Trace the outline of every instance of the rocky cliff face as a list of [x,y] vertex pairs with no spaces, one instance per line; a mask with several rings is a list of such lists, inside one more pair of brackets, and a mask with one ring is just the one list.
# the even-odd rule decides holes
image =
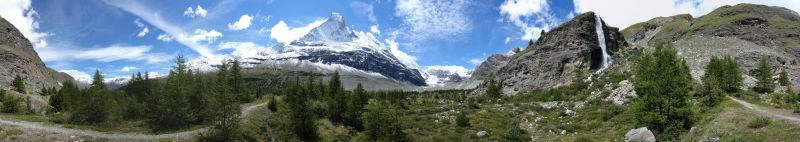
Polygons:
[[[588,12],[578,16],[567,22],[562,24],[546,33],[535,42],[524,50],[509,57],[507,64],[494,72],[493,80],[498,81],[502,81],[503,91],[506,94],[514,94],[521,92],[542,89],[549,89],[553,87],[570,84],[577,80],[582,80],[589,75],[590,72],[600,68],[602,60],[602,51],[598,43],[598,35],[596,31],[595,24],[603,24],[603,28],[608,52],[612,55],[621,48],[627,45],[622,35],[617,28],[608,26],[604,23],[596,23],[594,12]],[[480,88],[485,88],[485,84]]]
[[17,74],[23,77],[29,92],[38,91],[43,87],[59,87],[58,79],[62,77],[60,74],[46,67],[45,65],[34,50],[30,41],[23,36],[13,25],[4,19],[0,17],[0,88],[6,89],[10,89],[12,80]]
[[488,58],[478,66],[477,66],[472,75],[471,79],[476,80],[482,80],[489,79],[491,78],[493,73],[499,69],[507,64],[509,57],[509,55],[499,54],[494,54]]
[[752,86],[758,61],[764,57],[768,58],[776,74],[782,70],[786,70],[795,84],[800,83],[797,79],[800,75],[798,62],[800,62],[800,16],[795,12],[785,8],[750,4],[740,4],[733,6],[724,6],[716,9],[708,14],[695,18],[687,14],[665,17],[660,17],[630,26],[623,31],[625,38],[636,47],[650,50],[656,42],[672,42],[682,57],[686,59],[691,69],[693,78],[698,80],[704,72],[704,68],[711,56],[721,56],[730,55],[736,59],[745,75],[745,87],[748,88]]

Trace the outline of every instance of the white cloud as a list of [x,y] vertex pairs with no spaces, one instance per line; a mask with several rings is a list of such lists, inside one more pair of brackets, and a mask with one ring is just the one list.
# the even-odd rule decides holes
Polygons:
[[796,11],[800,11],[800,1],[792,0],[677,0],[673,1],[651,0],[619,0],[612,3],[608,2],[592,0],[574,0],[575,11],[580,13],[584,12],[593,11],[600,15],[606,23],[616,27],[625,28],[636,23],[645,21],[660,16],[671,16],[679,14],[689,14],[698,17],[706,14],[721,6],[728,5],[734,5],[740,3],[750,3],[784,7]]
[[501,15],[506,16],[505,18],[514,25],[518,27],[523,31],[522,36],[518,39],[523,40],[529,40],[538,38],[539,34],[538,33],[543,30],[549,29],[557,25],[559,21],[549,10],[549,5],[546,0],[507,0],[499,7]]
[[198,43],[199,42],[205,41],[209,43],[211,43],[218,38],[223,36],[221,33],[214,30],[197,29],[194,31],[194,35],[188,36],[188,38],[187,39],[192,42]]
[[194,10],[191,6],[186,9],[183,14],[191,18],[200,17],[205,17],[207,14],[207,10],[206,10],[202,7],[199,5],[198,4]]
[[239,20],[231,24],[228,24],[228,27],[230,30],[237,31],[241,30],[246,29],[251,26],[251,22],[253,19],[253,17],[246,14],[244,15],[242,15]]
[[279,42],[284,43],[288,43],[295,40],[300,38],[309,32],[309,31],[325,22],[327,20],[321,19],[315,21],[308,25],[304,27],[295,27],[297,28],[289,27],[284,21],[280,21],[270,29],[270,38],[274,39]]
[[265,48],[265,47],[252,42],[223,42],[218,45],[220,51],[221,50],[227,49],[231,49],[235,50],[230,54],[236,57],[243,58],[252,57],[256,56],[263,51],[268,51],[268,53],[277,53],[269,48]]
[[169,35],[165,34],[159,34],[161,35],[157,36],[157,39],[164,42],[170,42],[174,39]]
[[73,77],[75,81],[90,83],[92,79],[92,76],[87,73],[81,71],[75,70],[59,70],[59,72],[62,72],[67,74]]
[[137,37],[141,37],[145,36],[148,32],[149,34],[149,28],[143,24],[140,20],[141,19],[137,19],[133,21],[135,22],[134,23],[137,27],[142,28],[143,28],[137,35]]
[[408,33],[402,34],[407,38],[413,41],[420,41],[436,39],[452,39],[462,37],[463,34],[468,33],[472,30],[472,20],[465,14],[468,9],[469,2],[466,0],[397,0],[395,11],[396,16],[401,17],[404,25]]
[[373,25],[371,26],[370,27],[370,32],[375,34],[379,34],[380,32],[378,25]]
[[385,41],[389,48],[390,53],[394,55],[400,62],[407,66],[411,68],[417,69],[420,67],[419,66],[416,62],[416,57],[407,54],[399,49],[399,43],[392,39],[386,39]]
[[113,45],[111,46],[102,48],[84,49],[78,49],[65,47],[57,49],[49,48],[44,48],[37,50],[37,51],[44,61],[54,61],[77,60],[93,60],[101,62],[110,62],[122,60],[131,61],[145,61],[148,63],[158,63],[167,61],[172,57],[161,53],[149,53],[153,46],[131,46]]
[[103,1],[110,5],[119,8],[123,10],[139,17],[144,21],[166,33],[176,41],[192,49],[201,55],[209,57],[216,56],[212,50],[208,48],[208,45],[196,42],[197,40],[191,39],[191,33],[187,32],[179,25],[171,23],[160,17],[159,13],[155,12],[156,10],[150,9],[150,7],[142,5],[139,1],[117,0],[107,0]]
[[128,72],[134,70],[139,69],[138,67],[130,66],[125,66],[119,70],[123,72]]
[[142,37],[146,35],[149,31],[149,28],[148,27],[144,27],[146,28],[142,29],[142,31],[140,31],[137,35],[137,37]]
[[482,59],[477,58],[472,58],[474,59],[470,59],[468,62],[471,64],[476,65],[476,66],[481,64],[483,61]]
[[506,37],[504,41],[505,44],[508,44],[510,42],[511,38],[510,37]]
[[0,4],[0,16],[1,16],[13,25],[32,43],[35,48],[41,48],[47,46],[47,37],[53,35],[52,33],[42,32],[38,31],[39,27],[38,14],[33,8],[30,0],[3,0]]

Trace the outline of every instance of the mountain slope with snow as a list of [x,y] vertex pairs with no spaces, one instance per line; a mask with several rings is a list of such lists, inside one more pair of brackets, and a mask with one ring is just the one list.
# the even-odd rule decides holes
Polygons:
[[337,13],[332,13],[329,19],[315,28],[311,30],[304,36],[287,44],[284,43],[265,49],[257,54],[249,57],[242,57],[243,66],[250,68],[277,67],[282,69],[292,65],[315,66],[313,72],[329,72],[339,70],[358,70],[350,72],[363,72],[365,76],[381,76],[395,80],[412,84],[418,86],[423,86],[427,85],[422,75],[417,68],[415,69],[402,63],[380,42],[371,34],[362,32],[352,31],[346,24],[342,16]]

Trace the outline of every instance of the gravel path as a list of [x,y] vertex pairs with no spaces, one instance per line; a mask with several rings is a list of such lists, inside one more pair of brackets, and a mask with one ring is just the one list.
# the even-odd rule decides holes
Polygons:
[[785,120],[797,126],[800,126],[800,116],[791,112],[787,110],[775,109],[767,108],[763,107],[753,104],[728,96],[728,98],[729,98],[745,107],[746,108],[754,110],[757,112],[774,119]]
[[[72,138],[80,136],[88,136],[96,138],[103,138],[115,141],[157,141],[160,139],[169,138],[177,140],[188,140],[209,129],[208,127],[187,131],[163,134],[130,133],[104,132],[95,131],[91,130],[77,129],[64,128],[63,125],[53,124],[45,124],[41,122],[34,122],[6,119],[0,118],[0,124],[13,126],[29,132],[44,132],[66,136]],[[257,107],[265,105],[266,103],[250,105],[242,108],[242,118],[247,118]]]

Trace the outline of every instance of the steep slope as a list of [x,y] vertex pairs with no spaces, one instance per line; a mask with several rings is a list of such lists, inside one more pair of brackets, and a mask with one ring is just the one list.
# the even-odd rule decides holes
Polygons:
[[[596,31],[596,24],[602,24],[603,32],[608,53],[612,55],[621,48],[627,44],[616,28],[607,26],[604,22],[598,23],[594,12],[588,12],[578,16],[546,33],[535,42],[524,50],[509,57],[507,64],[495,71],[492,80],[498,82],[502,82],[502,89],[505,94],[515,94],[519,92],[541,89],[548,89],[556,86],[567,85],[573,82],[585,79],[593,71],[601,69],[603,62],[603,52],[598,43],[598,31]],[[482,88],[486,87],[485,83]]]
[[721,56],[730,55],[736,59],[745,74],[745,88],[751,87],[755,81],[753,78],[758,61],[763,57],[767,57],[776,74],[782,70],[787,70],[794,84],[800,83],[797,79],[800,75],[798,61],[800,57],[800,16],[795,12],[785,8],[751,4],[740,4],[733,6],[724,6],[716,9],[708,14],[695,18],[687,14],[665,17],[660,17],[630,26],[623,31],[625,38],[637,47],[651,49],[656,42],[672,42],[689,64],[692,70],[693,79],[699,79],[704,72],[704,68],[711,56]]
[[471,79],[476,80],[482,80],[491,78],[493,73],[502,67],[506,65],[509,59],[509,55],[499,54],[494,54],[488,58],[478,66],[476,68],[473,73],[471,77]]
[[317,27],[313,29],[303,37],[288,44],[280,44],[270,48],[269,50],[260,52],[257,56],[245,58],[243,62],[248,66],[254,68],[273,68],[288,69],[293,68],[302,71],[306,71],[322,73],[330,73],[337,70],[343,72],[349,72],[355,74],[362,74],[361,77],[374,78],[386,78],[418,86],[426,86],[425,80],[418,70],[410,67],[402,63],[383,45],[372,35],[367,33],[352,31],[346,24],[342,16],[337,13],[332,13],[329,19]]
[[16,75],[20,75],[25,81],[28,93],[29,92],[39,91],[42,87],[59,87],[59,78],[62,78],[62,75],[46,67],[32,46],[29,40],[22,35],[14,26],[3,18],[0,18],[0,88],[5,89],[10,89],[11,83],[13,79]]

